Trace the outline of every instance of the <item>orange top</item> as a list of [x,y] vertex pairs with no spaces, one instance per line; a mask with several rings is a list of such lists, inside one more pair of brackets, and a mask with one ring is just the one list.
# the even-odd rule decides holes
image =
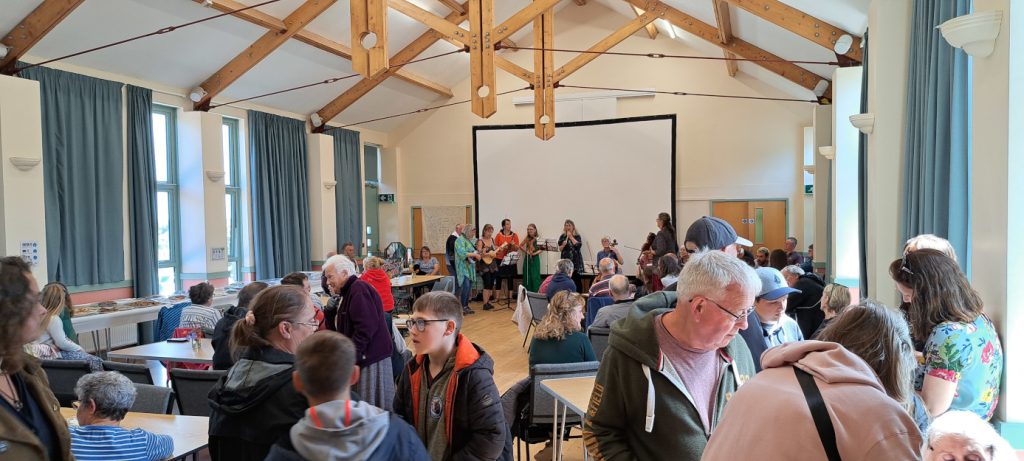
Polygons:
[[[494,237],[495,241],[495,246],[499,248],[496,254],[496,258],[504,258],[508,251],[517,251],[520,243],[518,235],[513,231],[510,236],[506,236],[499,231],[497,235]],[[511,247],[507,249],[501,247],[506,243],[511,243]]]

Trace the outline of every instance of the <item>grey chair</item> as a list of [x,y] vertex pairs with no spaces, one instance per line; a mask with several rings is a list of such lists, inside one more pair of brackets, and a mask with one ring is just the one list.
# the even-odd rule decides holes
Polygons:
[[532,319],[523,342],[523,347],[525,347],[529,337],[530,330],[539,323],[548,312],[548,301],[545,295],[539,293],[527,292],[526,295],[529,308],[531,313]]
[[[530,455],[529,444],[546,441],[551,436],[545,432],[554,423],[554,396],[539,387],[543,380],[592,376],[596,376],[600,364],[596,361],[575,363],[557,364],[540,364],[530,367],[530,377],[532,381],[529,390],[529,408],[521,414],[526,418],[518,424],[520,429],[516,435],[517,441],[517,455],[521,455],[521,445],[526,445],[526,457],[517,456],[517,459],[532,459]],[[566,416],[565,427],[581,425],[582,421],[578,416],[568,412]],[[539,426],[544,429],[539,437],[535,431],[528,430],[532,426]]]
[[137,364],[108,361],[103,361],[103,369],[109,371],[115,371],[120,373],[126,377],[134,383],[151,385],[155,384],[153,380],[152,375],[148,367],[143,364]]
[[169,370],[171,378],[171,382],[180,414],[194,416],[210,416],[210,410],[208,394],[220,378],[226,375],[227,370],[191,370],[174,368]]
[[136,400],[129,411],[136,412],[162,414],[171,414],[173,409],[174,402],[172,389],[167,387],[135,383],[136,393]]
[[445,276],[434,283],[432,287],[431,291],[446,291],[454,294],[455,284],[455,278],[451,276]]
[[80,360],[42,360],[42,367],[47,376],[51,390],[54,394],[62,407],[71,407],[73,402],[77,399],[74,389],[79,379],[83,376],[89,374],[91,370],[88,362]]
[[594,353],[598,360],[601,361],[604,352],[608,346],[610,332],[610,328],[606,327],[590,327],[587,332],[589,338],[591,342]]

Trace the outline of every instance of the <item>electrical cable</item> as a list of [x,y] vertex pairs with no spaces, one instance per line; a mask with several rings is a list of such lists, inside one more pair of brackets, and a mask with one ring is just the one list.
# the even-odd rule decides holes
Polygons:
[[609,91],[619,91],[641,93],[649,93],[680,96],[694,96],[718,98],[733,99],[758,100],[768,101],[789,102],[818,103],[818,100],[813,100],[790,98],[781,98],[752,96],[730,95],[673,91],[664,91],[640,89],[630,89],[576,85],[560,84],[557,87],[564,88],[570,88]]
[[815,64],[837,66],[841,66],[841,62],[835,61],[788,60],[782,59],[752,59],[744,58],[700,56],[688,55],[677,55],[661,53],[634,53],[624,52],[580,50],[553,48],[542,48],[518,46],[500,46],[504,49],[542,51],[595,54],[620,56],[643,57],[659,59],[663,58],[682,59],[707,60],[742,62],[782,63],[801,64]]
[[[325,127],[324,132],[334,129],[343,128],[360,125],[367,123],[375,122],[429,111],[454,106],[471,102],[472,99],[463,100],[431,107],[423,108],[413,111],[381,117],[343,125],[336,127]],[[498,93],[494,96],[500,96],[508,94],[531,89],[530,86],[525,87]]]

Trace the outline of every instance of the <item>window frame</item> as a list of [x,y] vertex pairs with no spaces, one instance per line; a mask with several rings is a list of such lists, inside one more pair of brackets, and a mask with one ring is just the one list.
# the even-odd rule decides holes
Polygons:
[[[170,259],[157,261],[157,270],[170,267],[174,269],[174,279],[175,291],[182,290],[181,273],[180,214],[178,165],[176,134],[176,120],[177,107],[153,104],[152,114],[159,114],[164,116],[166,121],[165,131],[166,135],[167,170],[167,181],[162,182],[155,178],[157,186],[157,194],[165,191],[168,195],[168,214]],[[159,239],[159,226],[155,238]],[[157,254],[159,259],[159,250]]]
[[242,280],[242,206],[241,202],[242,196],[240,137],[240,120],[224,116],[222,120],[222,126],[228,127],[228,153],[230,181],[225,181],[225,195],[231,197],[232,210],[230,210],[231,216],[230,220],[227,224],[230,235],[230,244],[227,249],[227,263],[229,267],[234,261],[235,267],[229,276],[236,282]]

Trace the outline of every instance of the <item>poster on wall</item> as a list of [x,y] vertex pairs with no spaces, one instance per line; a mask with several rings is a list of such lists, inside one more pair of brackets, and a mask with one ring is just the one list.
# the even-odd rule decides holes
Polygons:
[[[447,237],[453,232],[456,225],[461,223],[465,223],[466,215],[466,206],[425,206],[421,208],[422,212],[423,226],[423,244],[430,248],[432,253],[436,254],[440,254],[444,253]],[[418,257],[418,248],[416,251],[415,257]]]

